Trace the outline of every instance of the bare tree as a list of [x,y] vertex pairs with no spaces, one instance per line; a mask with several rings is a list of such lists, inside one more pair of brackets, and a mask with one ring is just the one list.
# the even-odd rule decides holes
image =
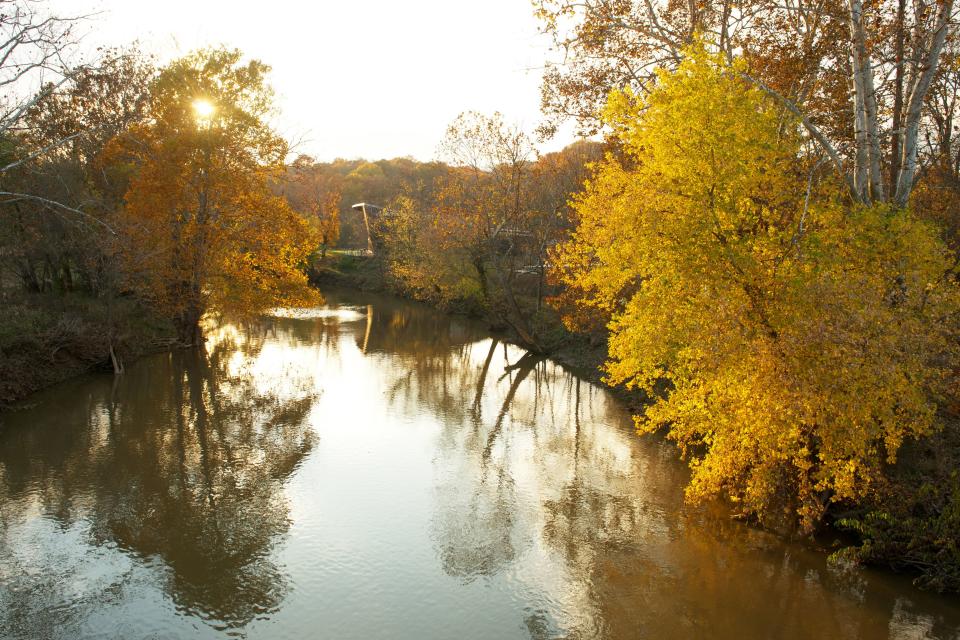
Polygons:
[[499,113],[488,116],[468,111],[460,115],[449,127],[440,148],[441,156],[454,167],[445,178],[436,207],[438,222],[448,243],[466,252],[476,271],[483,298],[494,314],[511,327],[526,347],[536,351],[543,350],[530,323],[530,312],[521,306],[516,289],[516,280],[532,233],[531,226],[538,213],[532,209],[531,172],[537,153],[530,138],[521,130],[507,124]]
[[0,0],[0,101],[0,135],[6,135],[18,129],[26,112],[69,80],[80,67],[73,65],[71,59],[77,43],[76,29],[82,17],[59,17],[47,14],[37,0]]
[[[72,131],[38,146],[25,145],[24,137],[26,116],[41,103],[70,81],[86,67],[72,63],[78,40],[77,29],[84,16],[60,17],[46,11],[43,3],[38,0],[0,0],[0,139],[7,144],[7,156],[0,164],[0,176],[5,176],[11,171],[47,154],[82,135],[83,131]],[[5,203],[32,202],[44,208],[76,214],[89,219],[88,214],[64,203],[32,192],[11,191],[7,188],[0,191]]]

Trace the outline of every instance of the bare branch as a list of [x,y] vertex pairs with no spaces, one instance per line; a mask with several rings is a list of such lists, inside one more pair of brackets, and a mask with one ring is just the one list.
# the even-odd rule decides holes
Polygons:
[[105,228],[112,236],[117,234],[109,225],[99,218],[81,210],[47,198],[30,194],[2,191],[0,191],[0,195],[9,198],[0,204],[11,204],[20,201],[31,201],[38,202],[52,208],[67,211],[83,217]]

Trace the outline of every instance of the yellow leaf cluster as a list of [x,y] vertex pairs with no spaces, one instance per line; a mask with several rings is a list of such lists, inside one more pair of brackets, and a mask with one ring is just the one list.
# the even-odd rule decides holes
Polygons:
[[690,459],[693,473],[687,494],[693,501],[722,494],[739,503],[744,511],[772,522],[815,526],[830,502],[857,499],[875,489],[904,439],[929,433],[936,425],[935,406],[956,356],[951,324],[960,308],[953,264],[933,228],[905,211],[880,207],[851,209],[828,182],[816,184],[802,159],[798,127],[722,60],[694,47],[676,71],[659,75],[657,89],[642,100],[628,92],[612,93],[604,117],[627,151],[627,160],[608,158],[575,202],[580,226],[553,256],[560,280],[579,291],[580,305],[610,314],[608,381],[647,389],[656,399],[635,422],[642,433],[665,428]]

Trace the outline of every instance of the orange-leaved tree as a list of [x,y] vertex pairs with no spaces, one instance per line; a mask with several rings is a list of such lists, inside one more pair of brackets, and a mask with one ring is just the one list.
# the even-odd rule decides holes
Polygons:
[[525,347],[535,351],[544,350],[531,319],[535,310],[524,308],[517,276],[522,268],[532,261],[533,228],[540,224],[541,212],[534,210],[531,173],[537,153],[532,140],[519,128],[507,124],[499,113],[487,116],[474,112],[465,112],[449,125],[439,150],[452,167],[439,182],[434,210],[443,250],[463,255],[474,270],[482,302],[496,318],[510,326]]
[[132,288],[172,316],[182,340],[193,344],[201,339],[199,320],[208,311],[256,312],[270,306],[314,303],[317,299],[300,267],[317,243],[310,226],[270,189],[270,182],[282,174],[288,146],[265,122],[272,108],[272,93],[265,81],[269,67],[258,61],[243,62],[239,50],[213,49],[200,51],[175,61],[161,71],[152,86],[147,121],[113,140],[110,156],[112,163],[127,167],[132,175],[122,215],[126,262]]

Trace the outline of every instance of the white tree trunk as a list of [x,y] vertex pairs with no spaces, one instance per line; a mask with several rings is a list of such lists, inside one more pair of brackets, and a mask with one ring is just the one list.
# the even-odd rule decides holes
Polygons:
[[854,98],[856,149],[856,184],[864,202],[881,202],[886,199],[884,191],[881,169],[881,148],[877,118],[878,113],[872,62],[866,43],[861,0],[850,0],[850,21],[853,87],[855,94]]
[[[926,38],[926,55],[921,57],[921,63],[912,68],[908,85],[907,100],[907,108],[904,119],[902,150],[899,174],[897,178],[894,200],[898,206],[907,206],[916,175],[919,129],[923,105],[936,72],[952,15],[953,0],[942,0],[933,29]],[[918,40],[916,47],[924,46]]]

